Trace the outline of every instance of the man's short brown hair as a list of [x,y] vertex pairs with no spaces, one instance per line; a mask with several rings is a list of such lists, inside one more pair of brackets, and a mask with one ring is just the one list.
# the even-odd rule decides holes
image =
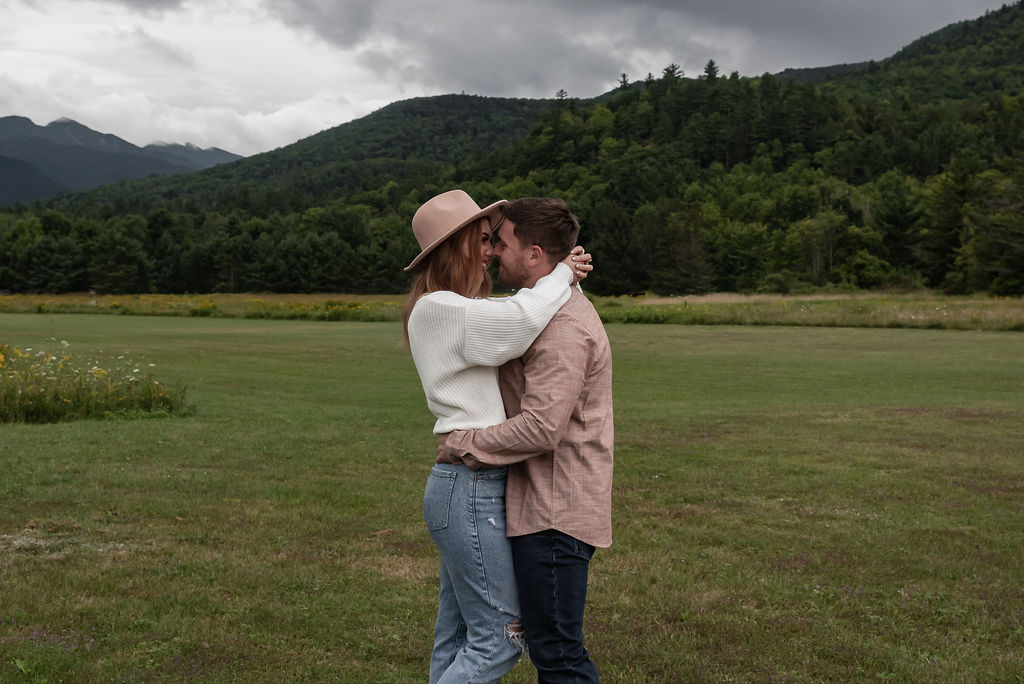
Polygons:
[[523,246],[536,245],[542,249],[550,263],[555,264],[565,258],[576,244],[580,229],[578,218],[570,211],[566,202],[558,198],[540,198],[530,197],[513,200],[502,207],[503,216],[514,223],[514,234]]

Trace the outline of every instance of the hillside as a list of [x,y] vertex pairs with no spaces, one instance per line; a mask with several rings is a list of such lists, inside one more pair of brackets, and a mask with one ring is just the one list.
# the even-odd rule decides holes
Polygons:
[[860,72],[869,68],[875,68],[874,62],[861,62],[850,64],[839,64],[825,67],[803,68],[788,68],[775,74],[775,78],[781,81],[791,81],[799,83],[804,83],[808,82],[819,83],[832,79],[843,74]]
[[975,19],[956,23],[914,41],[898,52],[862,73],[843,74],[831,79],[832,86],[847,96],[858,93],[866,97],[897,102],[904,100],[917,103],[987,98],[993,95],[1017,95],[1024,91],[1024,5],[1019,0]]
[[69,188],[46,176],[30,164],[24,161],[0,156],[0,206],[50,197]]
[[201,172],[123,182],[61,197],[43,207],[0,213],[0,290],[164,291],[398,292],[407,286],[402,267],[417,251],[408,223],[418,204],[438,191],[461,186],[482,203],[502,197],[544,195],[565,197],[584,224],[583,239],[601,266],[587,284],[597,294],[739,291],[791,292],[812,288],[942,288],[951,292],[1024,293],[1024,95],[1018,88],[1024,29],[1020,2],[976,20],[949,27],[865,68],[829,75],[823,83],[771,76],[723,75],[711,60],[697,78],[682,78],[676,65],[667,65],[661,75],[591,100],[528,101],[451,95],[404,101],[280,149]]
[[537,114],[551,104],[551,100],[499,98],[470,95],[442,95],[417,98],[393,103],[370,115],[317,134],[285,148],[292,157],[325,162],[341,159],[360,161],[368,159],[390,158],[455,163],[505,145],[527,133]]

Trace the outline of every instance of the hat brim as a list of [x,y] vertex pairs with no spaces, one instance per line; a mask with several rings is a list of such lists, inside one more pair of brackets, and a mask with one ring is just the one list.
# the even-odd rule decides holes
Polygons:
[[509,202],[506,200],[499,200],[483,209],[456,225],[422,249],[422,250],[403,271],[409,271],[415,268],[427,255],[453,235],[466,226],[483,217],[487,217],[492,227],[495,225],[494,217],[501,215],[500,208]]

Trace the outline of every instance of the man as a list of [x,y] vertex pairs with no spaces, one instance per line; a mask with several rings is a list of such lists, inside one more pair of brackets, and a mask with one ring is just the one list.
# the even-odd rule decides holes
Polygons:
[[[510,465],[506,491],[506,517],[522,614],[531,659],[538,671],[538,683],[599,682],[597,670],[584,646],[582,629],[589,563],[595,548],[611,545],[611,493],[613,462],[612,364],[608,339],[595,308],[577,288],[523,357],[500,367],[499,380],[508,421],[488,428],[449,433],[439,446],[439,462],[465,462],[472,467]],[[577,242],[579,222],[562,199],[524,198],[505,205],[493,250],[500,261],[499,280],[512,287],[532,287],[540,277],[547,275]]]

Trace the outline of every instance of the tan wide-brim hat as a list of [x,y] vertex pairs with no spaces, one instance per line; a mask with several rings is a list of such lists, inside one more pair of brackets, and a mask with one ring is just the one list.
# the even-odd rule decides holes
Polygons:
[[501,208],[508,200],[500,200],[482,209],[464,190],[456,189],[433,197],[419,208],[412,219],[412,228],[422,252],[403,270],[408,271],[414,268],[434,249],[455,233],[472,222],[482,217],[487,217],[492,227],[496,226],[496,220],[501,214]]

